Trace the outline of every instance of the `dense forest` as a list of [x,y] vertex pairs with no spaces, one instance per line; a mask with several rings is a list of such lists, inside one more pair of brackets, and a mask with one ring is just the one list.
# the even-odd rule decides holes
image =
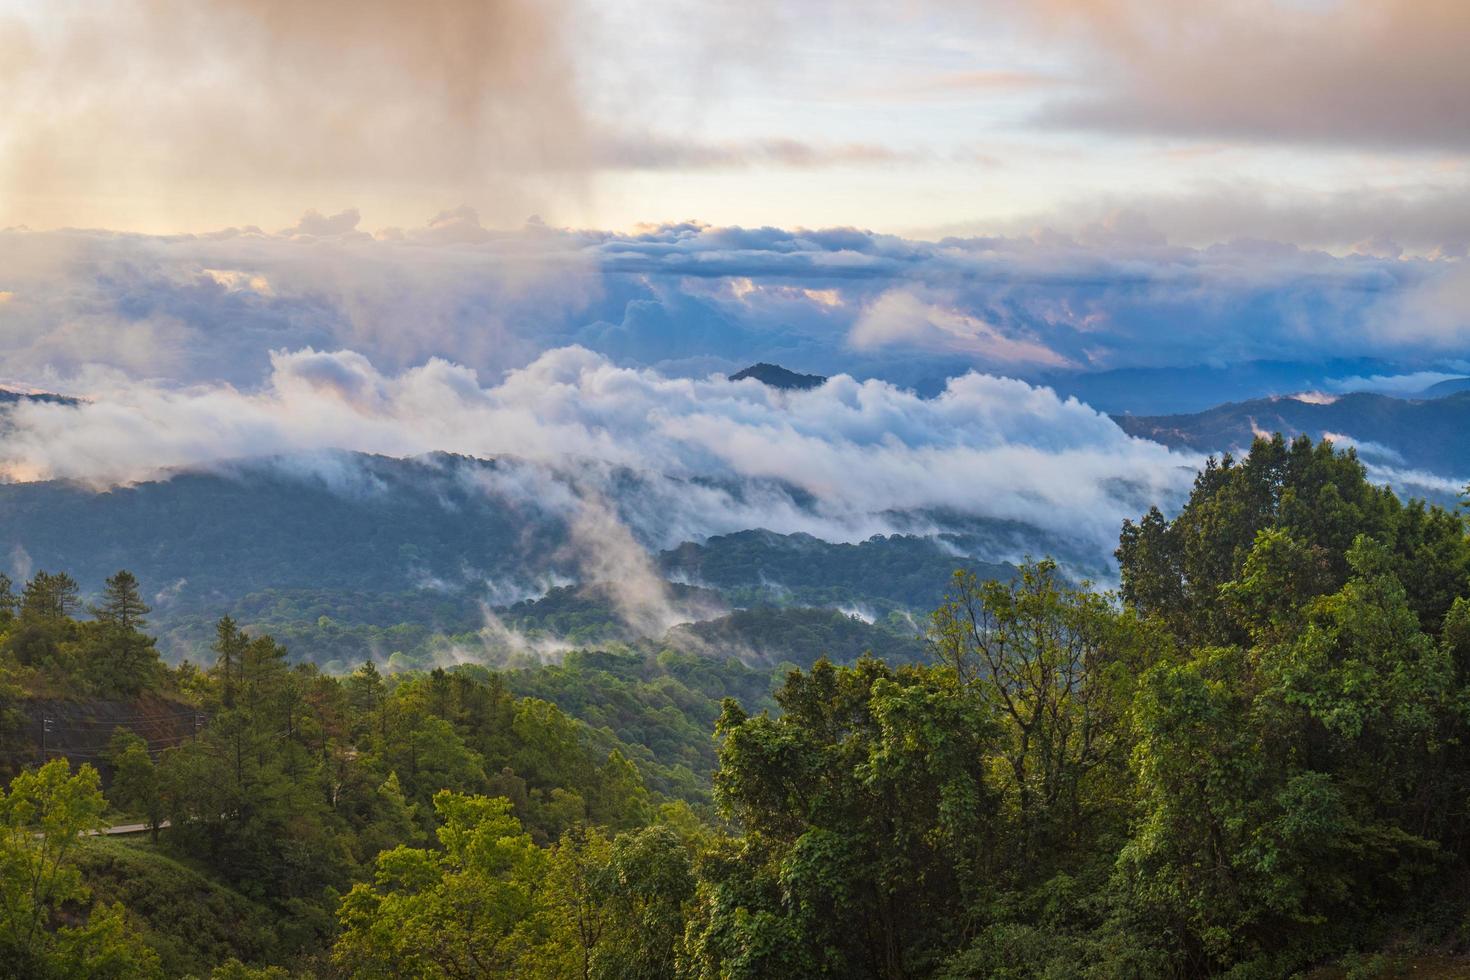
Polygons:
[[[705,630],[700,647],[579,649],[550,664],[324,672],[312,653],[218,619],[207,656],[168,667],[159,656],[137,579],[118,571],[88,608],[68,574],[44,571],[0,591],[0,960],[18,977],[419,977],[676,978],[1285,977],[1322,968],[1357,977],[1470,959],[1470,854],[1470,544],[1462,516],[1373,486],[1352,451],[1278,437],[1208,464],[1177,515],[1152,510],[1120,530],[1118,591],[1100,592],[1043,559],[996,578],[958,570],[925,636],[886,660],[861,654],[857,627],[759,609]],[[815,629],[831,657],[796,664],[715,656],[722,644],[783,629]],[[139,834],[90,834],[136,822]],[[186,720],[160,736],[161,717]]]

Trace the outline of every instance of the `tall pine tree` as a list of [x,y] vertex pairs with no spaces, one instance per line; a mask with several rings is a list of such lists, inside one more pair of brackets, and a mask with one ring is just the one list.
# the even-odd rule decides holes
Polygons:
[[152,610],[143,601],[137,578],[127,570],[121,570],[105,581],[101,603],[92,607],[91,611],[97,620],[124,631],[136,631],[142,629],[147,625],[143,617]]
[[80,603],[78,586],[75,580],[65,573],[50,574],[39,570],[25,587],[21,601],[21,614],[42,619],[61,619],[74,614]]

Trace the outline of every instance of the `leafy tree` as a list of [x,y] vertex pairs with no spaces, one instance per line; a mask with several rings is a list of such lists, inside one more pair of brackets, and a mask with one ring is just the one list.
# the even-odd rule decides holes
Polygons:
[[652,827],[619,835],[611,846],[600,882],[603,904],[611,923],[593,957],[596,968],[591,975],[612,980],[673,980],[685,928],[686,905],[694,898],[695,882],[689,854],[683,842],[667,827]]
[[52,930],[53,919],[64,903],[83,902],[89,894],[74,863],[82,833],[99,827],[105,806],[96,769],[86,765],[73,775],[67,760],[57,759],[15,776],[8,793],[0,793],[0,940],[0,958],[20,976],[57,977],[161,977],[157,957],[125,923],[121,907],[96,908],[84,924]]
[[610,840],[594,827],[580,825],[565,832],[550,852],[544,886],[552,939],[548,944],[539,967],[542,972],[590,980],[600,974],[596,968],[604,936],[610,932],[612,915],[607,902],[609,865],[612,845]]
[[956,572],[953,596],[935,613],[933,635],[936,653],[961,686],[985,706],[1001,727],[1006,791],[1020,829],[1016,859],[1029,863],[1079,842],[1074,839],[1101,812],[1118,810],[1118,786],[1129,748],[1127,720],[1135,676],[1157,658],[1162,644],[1129,615],[1118,613],[1105,595],[1064,585],[1054,561],[1026,562],[1011,582],[980,581],[967,572]]
[[[866,658],[849,669],[819,661],[808,675],[794,670],[777,696],[783,715],[749,717],[730,701],[716,729],[723,741],[715,786],[723,810],[745,827],[750,839],[734,858],[733,876],[769,880],[774,887],[748,887],[730,879],[705,891],[696,916],[692,954],[702,975],[741,975],[747,965],[854,976],[901,977],[917,970],[933,949],[957,938],[967,907],[978,898],[994,865],[996,792],[987,779],[987,760],[999,732],[982,703],[945,673],[923,668],[892,669]],[[762,941],[777,946],[754,961],[730,942],[752,918],[764,923]]]
[[[1137,930],[1181,951],[1180,969],[1197,974],[1247,960],[1272,973],[1298,968],[1317,942],[1342,943],[1379,913],[1381,902],[1403,901],[1404,889],[1433,869],[1436,844],[1429,834],[1463,783],[1445,779],[1443,733],[1457,724],[1454,664],[1446,651],[1422,633],[1386,549],[1361,536],[1347,553],[1352,576],[1336,593],[1310,599],[1292,623],[1276,614],[1253,616],[1255,647],[1200,650],[1187,663],[1161,665],[1147,673],[1137,709],[1141,740],[1134,758],[1144,816],[1120,857],[1120,883]],[[1278,586],[1279,569],[1292,567],[1304,553],[1281,534],[1265,533],[1246,563],[1247,574],[1228,594],[1252,611],[1267,608]]]
[[[1402,509],[1390,490],[1371,485],[1352,448],[1339,454],[1329,442],[1300,437],[1289,445],[1279,434],[1270,439],[1258,438],[1240,463],[1228,454],[1218,461],[1210,457],[1181,513],[1172,521],[1166,521],[1155,507],[1138,523],[1125,520],[1118,550],[1124,600],[1142,612],[1159,616],[1185,645],[1244,640],[1243,631],[1223,607],[1219,588],[1237,577],[1261,530],[1279,526],[1307,549],[1317,549],[1327,566],[1323,584],[1328,589],[1339,587],[1349,574],[1345,555],[1359,533],[1391,542]],[[1435,522],[1439,534],[1453,529]],[[1464,568],[1463,540],[1458,547]]]
[[109,799],[116,808],[144,816],[155,844],[166,812],[159,775],[144,739],[124,729],[119,729],[113,736],[109,744],[109,759],[114,771],[112,785],[108,793]]
[[344,899],[339,914],[341,932],[332,956],[338,968],[354,976],[433,977],[480,977],[512,975],[546,938],[550,924],[537,907],[538,885],[545,873],[546,856],[532,842],[512,815],[508,800],[456,794],[446,790],[436,794],[432,803],[442,822],[437,834],[441,850],[398,847],[379,856],[372,884],[358,883]]

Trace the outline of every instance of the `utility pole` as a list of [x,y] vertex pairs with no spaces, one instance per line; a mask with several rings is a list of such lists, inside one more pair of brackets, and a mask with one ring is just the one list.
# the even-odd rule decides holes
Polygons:
[[53,719],[49,716],[43,716],[42,747],[42,762],[44,763],[49,758],[48,741],[47,737],[53,730]]

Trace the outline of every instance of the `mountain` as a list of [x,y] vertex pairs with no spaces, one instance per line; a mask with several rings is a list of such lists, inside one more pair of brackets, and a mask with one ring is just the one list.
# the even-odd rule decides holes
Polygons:
[[[405,459],[350,453],[258,459],[102,491],[64,481],[0,484],[0,556],[33,569],[67,570],[90,592],[118,568],[127,567],[151,589],[166,589],[177,602],[210,606],[258,593],[310,596],[300,610],[336,617],[343,606],[359,607],[351,594],[386,595],[423,590],[443,594],[500,583],[491,604],[504,605],[583,578],[578,551],[589,543],[574,540],[570,512],[539,506],[538,496],[552,496],[547,472],[529,462],[508,458],[486,460],[442,454]],[[1009,574],[1009,566],[989,565],[956,556],[991,552],[974,532],[945,543],[915,535],[878,536],[859,544],[834,544],[807,535],[751,530],[678,545],[655,559],[669,578],[767,601],[781,595],[826,605],[863,598],[892,606],[931,608],[953,569],[962,563],[982,574]],[[650,520],[652,476],[616,472],[602,490],[635,533]],[[993,539],[1003,542],[1014,529],[997,522]]]
[[773,604],[819,606],[865,606],[883,614],[894,610],[929,611],[941,603],[955,568],[966,568],[981,578],[1008,579],[1016,572],[1012,565],[979,561],[958,554],[941,539],[907,535],[877,535],[860,543],[831,543],[806,534],[781,535],[759,529],[712,537],[703,543],[688,542],[659,555],[662,567],[670,578],[720,590],[740,605]]
[[1470,378],[1452,378],[1437,383],[1425,389],[1417,396],[1425,399],[1432,399],[1459,392],[1470,390]]
[[23,391],[5,388],[0,388],[0,409],[26,401],[42,402],[69,405],[78,405],[81,400],[74,397],[47,392],[35,391]]
[[1304,395],[1268,398],[1220,405],[1200,413],[1156,416],[1114,415],[1116,423],[1130,434],[1179,448],[1216,453],[1249,447],[1255,432],[1280,432],[1289,436],[1305,433],[1316,439],[1330,436],[1356,443],[1364,460],[1396,468],[1411,468],[1455,480],[1470,475],[1470,440],[1464,436],[1470,429],[1470,391],[1461,391],[1430,399],[1401,399],[1379,394],[1359,393],[1338,396]]
[[731,382],[752,378],[772,387],[785,390],[802,390],[816,388],[826,382],[827,378],[819,375],[797,373],[777,365],[761,361],[730,376]]
[[911,626],[870,623],[840,611],[812,608],[776,609],[765,607],[738,611],[717,619],[676,626],[665,639],[669,646],[697,653],[715,650],[738,656],[748,664],[773,666],[786,661],[806,668],[823,656],[837,663],[849,663],[869,652],[892,663],[922,662],[928,655],[924,642]]
[[[660,639],[666,623],[712,620],[741,607],[839,609],[867,620],[920,618],[939,604],[957,566],[983,577],[1010,578],[1013,567],[963,556],[1047,552],[1033,527],[973,520],[938,538],[899,533],[850,544],[757,529],[684,542],[659,553],[641,529],[668,516],[660,502],[688,490],[679,480],[623,471],[601,472],[596,499],[613,513],[616,534],[588,536],[585,518],[560,500],[581,476],[557,474],[524,459],[480,459],[442,454],[405,459],[348,453],[255,459],[102,491],[65,481],[0,484],[0,558],[13,578],[25,578],[37,570],[66,571],[79,581],[85,598],[121,567],[134,572],[146,588],[153,630],[170,657],[191,656],[211,642],[213,623],[226,612],[253,632],[270,632],[323,663],[353,664],[369,652],[422,665],[454,654],[457,647],[547,646]],[[637,570],[637,556],[623,551],[629,532],[649,553],[653,614],[594,587]]]
[[1341,358],[1315,362],[1257,360],[1239,363],[1149,368],[1122,368],[1095,372],[1053,371],[1029,380],[1045,384],[1064,396],[1073,396],[1099,410],[1113,414],[1158,415],[1202,412],[1223,403],[1258,400],[1285,393],[1330,388],[1336,379],[1401,373],[1402,369],[1390,363],[1370,358]]
[[37,569],[70,572],[86,591],[98,588],[104,577],[125,566],[151,588],[170,590],[180,600],[210,605],[265,589],[326,589],[392,592],[525,572],[529,576],[549,574],[559,568],[554,556],[565,541],[565,528],[478,485],[512,464],[437,454],[412,460],[338,453],[320,457],[255,460],[210,472],[184,472],[165,479],[102,491],[60,481],[0,485],[0,546],[5,557]]

